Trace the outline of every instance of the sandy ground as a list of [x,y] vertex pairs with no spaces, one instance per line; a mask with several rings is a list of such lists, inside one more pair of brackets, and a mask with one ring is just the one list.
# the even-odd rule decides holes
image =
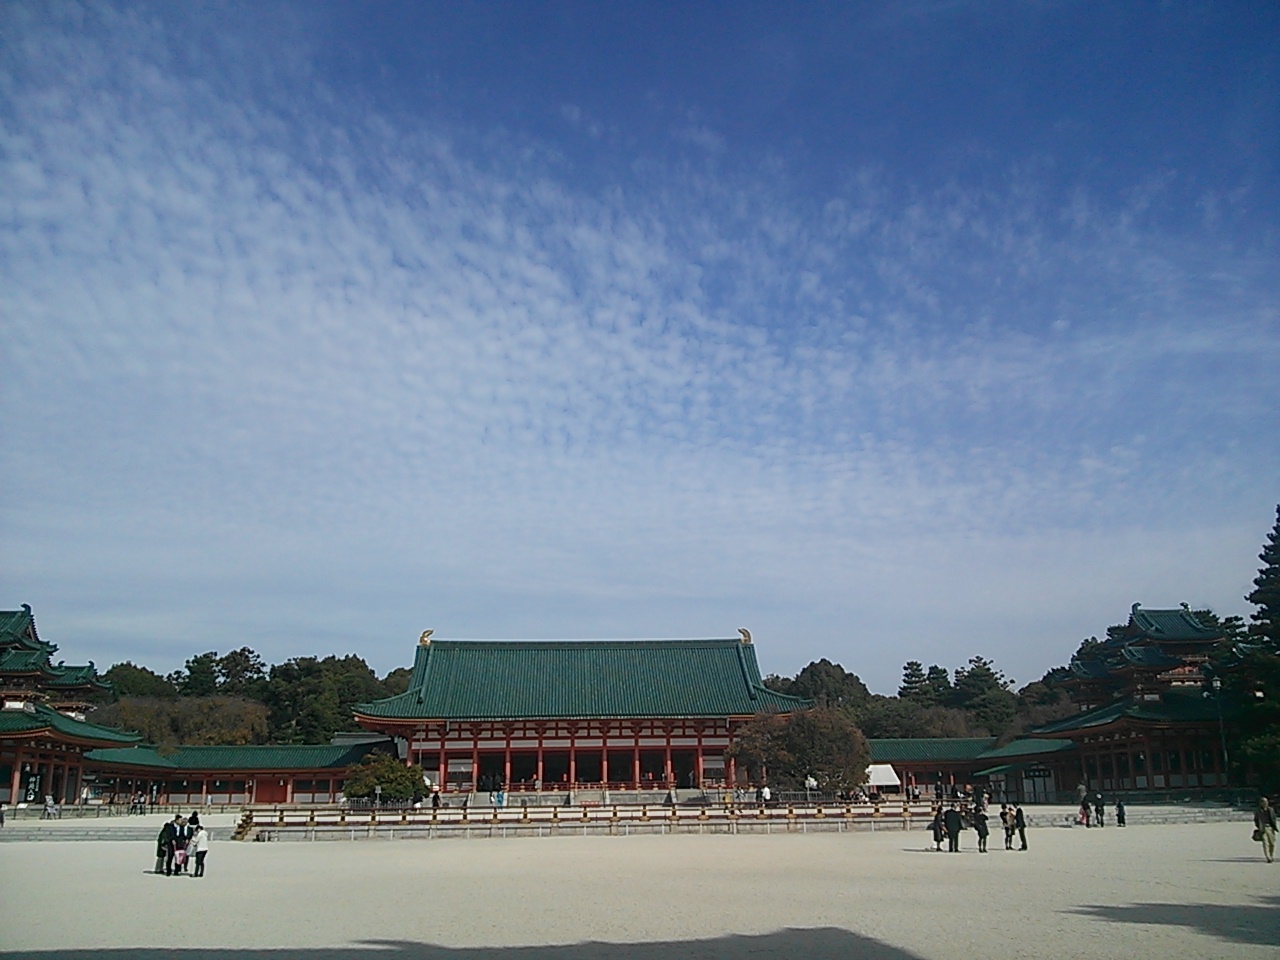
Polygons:
[[0,843],[0,957],[87,958],[172,957],[175,949],[231,960],[329,960],[358,951],[414,960],[671,960],[679,958],[866,958],[872,960],[983,958],[1275,958],[1280,944],[1280,863],[1266,865],[1246,823],[1211,823],[1096,830],[1047,828],[1029,831],[1029,852],[1005,852],[997,836],[988,855],[975,853],[970,831],[962,855],[933,852],[924,831],[731,837],[690,835],[486,840],[214,843],[204,879],[152,876],[152,844],[130,842]]

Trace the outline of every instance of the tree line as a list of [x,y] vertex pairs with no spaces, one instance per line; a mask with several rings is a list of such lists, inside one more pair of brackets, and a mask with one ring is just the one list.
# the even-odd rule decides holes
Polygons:
[[351,711],[356,704],[399,694],[407,690],[410,668],[396,668],[380,679],[360,656],[295,657],[271,666],[248,646],[220,655],[214,650],[189,658],[181,670],[164,675],[127,661],[113,665],[102,676],[112,684],[114,699],[94,711],[93,722],[137,731],[149,742],[165,747],[175,745],[295,743],[328,743],[335,732],[357,730]]

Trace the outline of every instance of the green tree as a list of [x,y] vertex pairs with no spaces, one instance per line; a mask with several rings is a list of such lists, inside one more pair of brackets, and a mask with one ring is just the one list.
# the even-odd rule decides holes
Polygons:
[[912,660],[904,665],[901,684],[898,691],[898,696],[903,699],[914,700],[920,700],[927,699],[927,676],[921,662]]
[[112,665],[102,676],[112,684],[113,691],[117,698],[136,696],[169,698],[178,696],[178,688],[166,678],[147,668],[126,661]]
[[792,715],[784,731],[785,755],[790,758],[790,763],[770,768],[782,785],[794,788],[802,786],[806,777],[813,776],[823,790],[847,790],[866,782],[871,755],[865,736],[843,710],[819,707]]
[[875,739],[918,738],[947,738],[984,736],[988,733],[985,729],[976,727],[969,714],[956,708],[939,706],[912,699],[874,695],[859,713],[858,724],[865,736]]
[[1276,522],[1265,543],[1259,557],[1263,564],[1253,582],[1255,589],[1244,598],[1258,608],[1250,617],[1249,635],[1261,639],[1271,650],[1280,651],[1280,505],[1278,505]]
[[265,661],[254,651],[247,646],[230,652],[216,660],[215,667],[218,691],[225,695],[247,696],[258,700],[264,695],[267,674]]
[[935,664],[930,665],[926,673],[926,682],[922,694],[922,701],[929,704],[944,705],[949,703],[952,693],[952,686],[949,671],[945,668]]
[[870,697],[870,691],[857,675],[824,658],[809,664],[798,673],[790,689],[792,695],[811,700],[818,706],[855,709]]
[[385,753],[377,752],[347,770],[343,792],[349,798],[372,798],[379,795],[384,800],[406,800],[424,793],[425,787],[424,770],[419,766],[408,766],[398,759]]
[[382,698],[386,693],[373,671],[361,657],[350,655],[340,658],[332,655],[323,659],[299,657],[271,667],[263,698],[270,710],[271,735],[276,742],[327,743],[336,731],[358,729],[352,715],[353,707],[359,703]]
[[992,662],[979,656],[971,658],[967,667],[956,669],[950,704],[968,712],[978,724],[996,736],[1013,717],[1016,711],[1017,698],[1008,688],[1010,683],[994,666]]
[[196,656],[186,661],[185,668],[179,687],[180,693],[184,696],[211,696],[217,692],[218,682],[217,666],[218,656],[216,652],[210,651]]
[[146,741],[165,748],[181,745],[234,745],[262,743],[266,741],[268,730],[266,707],[261,703],[241,698],[216,696],[202,697],[165,697],[127,696],[94,711],[92,718],[95,723],[138,732]]
[[407,691],[412,674],[412,668],[401,667],[391,670],[382,680],[384,696],[389,697],[398,695]]
[[811,774],[824,789],[846,789],[864,782],[871,753],[864,737],[845,711],[834,707],[818,707],[787,716],[772,714],[758,715],[738,729],[729,752],[746,768],[750,779],[758,783],[766,780],[785,788],[798,789]]

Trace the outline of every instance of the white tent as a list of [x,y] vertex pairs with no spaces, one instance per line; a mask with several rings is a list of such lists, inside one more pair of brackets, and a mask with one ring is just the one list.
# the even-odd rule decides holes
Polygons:
[[873,764],[869,764],[867,786],[872,787],[897,787],[901,785],[900,779],[890,764]]

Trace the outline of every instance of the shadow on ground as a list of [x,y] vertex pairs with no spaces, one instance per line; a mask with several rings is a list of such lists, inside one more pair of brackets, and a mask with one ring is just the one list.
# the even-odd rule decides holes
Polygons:
[[1259,897],[1255,904],[1235,905],[1155,903],[1138,903],[1126,905],[1084,905],[1070,912],[1112,922],[1185,927],[1207,935],[1238,943],[1260,945],[1280,945],[1280,896]]
[[214,949],[133,948],[0,952],[1,960],[160,960],[169,958],[211,960],[344,960],[353,956],[392,960],[672,960],[758,960],[762,957],[778,957],[790,960],[830,960],[833,956],[853,960],[920,960],[915,954],[835,927],[785,930],[765,935],[735,936],[678,942],[618,943],[591,942],[568,945],[495,948],[453,948],[423,943],[383,940],[362,940],[342,948]]

